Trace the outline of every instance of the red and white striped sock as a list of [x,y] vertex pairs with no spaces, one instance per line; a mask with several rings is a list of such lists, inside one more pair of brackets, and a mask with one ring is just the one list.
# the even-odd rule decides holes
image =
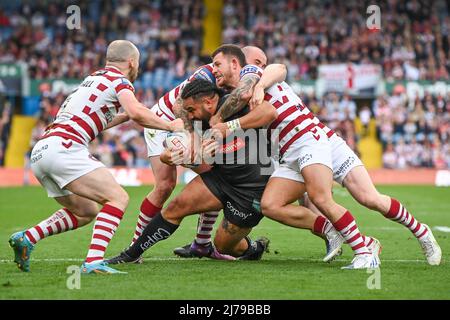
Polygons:
[[51,216],[37,225],[27,230],[25,233],[26,238],[33,244],[35,244],[42,239],[52,235],[61,233],[67,231],[76,229],[78,226],[78,222],[75,216],[66,208],[62,208],[57,211]]
[[199,244],[206,244],[210,242],[211,242],[211,235],[213,230],[213,226],[216,221],[218,217],[219,213],[218,211],[212,211],[214,212],[209,212],[200,214],[197,227],[197,233],[195,239],[195,241]]
[[365,254],[370,253],[365,244],[362,236],[359,230],[353,217],[349,211],[346,211],[344,215],[337,221],[333,224],[335,228],[344,238],[347,244],[349,244],[355,254]]
[[330,221],[324,217],[319,215],[316,219],[314,223],[313,230],[314,233],[323,235],[327,232],[328,232],[332,225]]
[[155,215],[160,212],[162,208],[158,207],[157,207],[153,204],[146,198],[145,198],[142,203],[140,207],[140,212],[136,226],[135,232],[132,240],[131,245],[135,242],[142,233],[143,231],[150,222]]
[[416,238],[420,239],[422,237],[427,234],[428,230],[417,220],[407,210],[400,202],[393,198],[391,198],[391,205],[386,217],[391,220],[399,223],[405,226],[414,234]]
[[374,241],[374,239],[372,237],[361,235],[363,239],[364,243],[367,246],[365,247],[369,247]]
[[112,238],[119,225],[124,213],[123,211],[113,206],[106,204],[100,211],[97,215],[93,230],[93,234],[87,257],[85,261],[88,263],[100,261],[104,259],[104,255],[108,245]]

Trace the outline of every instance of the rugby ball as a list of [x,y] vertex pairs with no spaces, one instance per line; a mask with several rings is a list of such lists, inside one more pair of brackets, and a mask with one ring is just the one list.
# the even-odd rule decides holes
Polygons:
[[[187,132],[178,131],[180,132],[172,132],[167,134],[166,138],[163,143],[164,147],[169,149],[178,150],[183,150],[183,155],[190,159],[188,155],[191,151],[191,135]],[[193,169],[199,166],[199,164],[189,163],[183,163],[182,166]],[[189,159],[187,162],[191,162]]]
[[169,149],[178,150],[183,150],[183,152],[188,152],[190,149],[190,136],[188,133],[181,131],[177,132],[172,132],[168,133],[164,142],[164,146]]

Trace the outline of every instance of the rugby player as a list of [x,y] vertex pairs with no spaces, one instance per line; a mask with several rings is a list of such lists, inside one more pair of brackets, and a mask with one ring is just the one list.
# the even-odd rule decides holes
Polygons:
[[[227,87],[231,87],[235,86],[240,76],[250,83],[256,83],[255,88],[255,95],[261,87],[263,93],[265,88],[270,86],[267,80],[268,72],[264,72],[258,83],[260,70],[251,66],[247,66],[250,72],[244,72],[240,75],[241,68],[233,61],[237,59],[245,53],[245,57],[249,57],[263,67],[267,62],[267,58],[264,53],[260,48],[252,46],[245,47],[241,50],[236,45],[222,45],[212,55],[214,59],[218,54],[224,57],[223,61],[216,61],[221,71],[216,72],[219,86]],[[323,261],[328,262],[341,253],[341,247],[344,240],[334,229],[327,219],[308,210],[303,210],[303,215],[282,216],[287,219],[278,219],[277,221],[287,225],[299,228],[306,228],[312,231],[316,235],[323,238],[326,243],[327,251]],[[240,99],[238,95],[241,91],[235,89],[227,100],[236,102],[222,106],[216,114],[211,117],[210,123],[217,123],[241,109]],[[200,257],[204,256],[201,245],[200,247],[195,239],[192,243],[175,249],[174,253],[181,257]],[[246,96],[253,91],[253,86],[249,86],[242,89]],[[264,120],[264,114],[252,112],[257,119],[261,115]],[[210,217],[208,223],[215,224],[215,217]],[[209,232],[209,236],[212,231],[212,227],[203,232]]]
[[[167,136],[168,132],[163,130],[145,129],[144,134],[147,146],[149,160],[155,179],[155,185],[151,192],[142,201],[134,234],[131,244],[141,235],[142,231],[161,208],[174,190],[177,179],[176,166],[167,164],[161,161],[160,157],[164,150],[163,143]],[[164,95],[151,109],[164,120],[170,121],[176,118],[183,118],[189,131],[193,130],[181,107],[181,101],[180,96],[185,86],[190,82],[196,79],[203,79],[215,84],[216,79],[212,72],[212,64],[207,64],[197,69],[192,76]],[[190,253],[200,256],[208,255],[220,259],[220,255],[211,247],[211,233],[219,212],[208,212],[200,214],[198,222],[196,237],[193,242],[193,249]],[[283,81],[286,75],[286,66],[279,64],[273,64],[266,66],[267,58],[250,53],[246,58],[248,63],[261,65],[267,69],[262,75],[266,88],[278,82]],[[236,104],[242,107],[247,103],[251,96],[250,88],[258,81],[253,79],[237,79],[236,86],[224,88],[230,91],[234,89],[233,93],[224,103],[224,107],[230,104]],[[207,165],[189,167],[197,173],[210,169]],[[234,63],[238,63],[237,59]]]
[[[183,129],[183,121],[178,119],[171,122],[163,120],[136,100],[132,83],[136,79],[139,65],[139,51],[130,41],[116,40],[109,44],[106,54],[106,67],[87,76],[77,89],[69,95],[61,107],[54,122],[49,126],[34,147],[31,154],[31,169],[41,184],[47,191],[49,197],[53,197],[62,207],[51,216],[33,227],[16,233],[10,237],[9,242],[14,251],[16,264],[23,271],[29,271],[30,255],[37,242],[49,236],[82,227],[94,220],[93,235],[87,256],[81,268],[81,273],[116,273],[117,271],[107,266],[103,259],[107,247],[119,225],[129,200],[128,194],[116,181],[106,167],[89,153],[88,144],[103,130],[130,119],[145,127],[171,131]],[[120,107],[126,112],[118,115]],[[99,212],[97,204],[103,205]]]
[[[419,241],[427,260],[430,265],[439,265],[441,260],[441,250],[429,227],[415,219],[398,200],[379,193],[376,189],[367,171],[361,161],[348,146],[343,139],[323,124],[305,107],[299,99],[297,107],[301,110],[303,118],[310,118],[315,125],[324,131],[331,143],[333,179],[347,188],[352,196],[361,204],[370,209],[378,211],[387,218],[397,222],[407,227]],[[276,220],[285,219],[292,211],[286,210],[286,199],[277,198],[275,188],[272,194],[268,193],[264,198],[262,206],[264,214]],[[281,169],[272,176],[282,178],[279,183],[283,182],[287,179],[295,182],[290,183],[294,186],[296,181],[302,183],[304,179],[298,170],[292,170],[292,166],[282,165]],[[284,96],[280,96],[281,100],[274,99],[270,90],[266,95],[262,89],[255,86],[255,96],[251,99],[256,106],[264,100],[274,101],[281,113],[283,109],[282,101]],[[373,250],[380,250],[380,245],[376,239],[363,236],[364,244]],[[253,126],[263,125],[258,120],[259,115],[250,113],[246,118],[244,128],[251,128],[248,124],[254,121]],[[222,124],[215,126],[222,131],[226,130],[227,125]],[[327,222],[323,220],[315,226],[319,229]],[[281,124],[276,122],[269,125],[273,128]],[[284,84],[278,87],[278,91],[283,91]],[[272,90],[275,95],[279,94],[276,90]],[[350,220],[349,214],[345,214],[348,220]],[[272,180],[276,186],[277,179]]]
[[[111,264],[136,262],[146,250],[158,242],[168,238],[176,231],[184,217],[201,212],[224,210],[224,217],[215,235],[214,244],[220,253],[239,258],[253,260],[260,259],[268,245],[268,239],[263,238],[252,242],[247,236],[253,227],[257,225],[263,216],[260,211],[260,200],[269,176],[261,174],[262,167],[257,152],[250,152],[251,145],[258,146],[258,141],[247,141],[244,132],[240,131],[236,136],[223,140],[219,149],[217,156],[223,157],[224,161],[214,163],[211,170],[201,173],[189,183],[185,187],[172,201],[153,218],[141,234],[130,247],[108,261]],[[197,78],[186,85],[181,95],[183,102],[183,108],[188,114],[189,120],[200,120],[207,125],[212,115],[218,112],[225,101],[226,97],[213,83]],[[247,105],[241,111],[225,120],[232,120],[250,111]],[[276,117],[276,113],[265,113],[266,121],[273,121]],[[206,148],[212,139],[202,145]]]

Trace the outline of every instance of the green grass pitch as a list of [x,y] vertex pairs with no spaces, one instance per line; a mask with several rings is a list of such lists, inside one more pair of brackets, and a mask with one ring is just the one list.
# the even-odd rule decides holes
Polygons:
[[[73,265],[79,266],[86,254],[91,234],[92,224],[84,228],[45,239],[39,243],[32,255],[31,273],[21,273],[12,261],[14,255],[6,242],[12,233],[34,225],[59,208],[56,202],[46,197],[45,190],[39,187],[5,188],[0,189],[0,299],[231,299],[450,299],[450,242],[448,233],[433,229],[437,226],[450,227],[450,189],[418,186],[380,186],[380,191],[397,198],[421,221],[430,225],[443,251],[443,263],[437,267],[427,265],[418,242],[407,229],[359,206],[343,188],[335,189],[335,199],[348,208],[355,216],[362,232],[377,237],[383,246],[379,288],[369,289],[367,283],[376,285],[375,274],[362,270],[341,270],[340,267],[350,262],[352,255],[348,246],[344,246],[344,253],[338,260],[328,264],[321,261],[325,251],[324,242],[307,231],[290,228],[265,218],[252,232],[252,238],[262,235],[269,237],[271,241],[270,253],[264,255],[262,261],[237,261],[233,262],[198,259],[183,260],[172,255],[172,248],[190,242],[194,236],[197,216],[187,217],[174,235],[169,239],[159,243],[146,252],[144,265],[118,266],[119,270],[128,271],[127,275],[81,275],[80,289],[67,289],[67,268]],[[139,205],[151,187],[127,188],[131,200],[126,214],[107,251],[107,256],[114,255],[128,245],[134,230]]]

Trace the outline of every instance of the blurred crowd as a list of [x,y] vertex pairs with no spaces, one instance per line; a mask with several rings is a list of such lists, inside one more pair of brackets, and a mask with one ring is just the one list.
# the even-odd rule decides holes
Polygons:
[[0,8],[0,62],[24,62],[28,64],[30,77],[35,79],[52,78],[82,78],[99,66],[103,65],[107,46],[110,41],[117,39],[128,39],[138,46],[141,53],[141,77],[135,86],[152,89],[157,96],[174,86],[199,64],[199,60],[203,34],[202,23],[203,11],[202,0],[177,0],[127,1],[123,0],[75,1],[80,9],[80,29],[69,29],[66,24],[70,15],[66,11],[73,1],[18,1],[2,4]]
[[[369,30],[366,26],[368,1],[307,1],[285,0],[270,1],[250,0],[224,0],[223,15],[223,43],[250,44],[259,46],[265,50],[270,62],[281,62],[288,66],[288,82],[317,79],[317,67],[324,63],[377,63],[383,67],[383,77],[387,80],[449,80],[450,66],[450,21],[447,1],[376,1],[381,10],[381,30]],[[35,79],[56,78],[82,78],[103,64],[107,43],[118,38],[130,40],[139,47],[141,54],[141,72],[135,84],[137,98],[148,106],[152,106],[162,94],[175,86],[191,74],[196,67],[206,62],[201,55],[203,31],[202,20],[204,13],[203,0],[145,0],[130,1],[120,0],[76,1],[81,9],[82,28],[70,31],[66,25],[68,1],[19,1],[6,2],[0,8],[0,63],[22,61],[28,64],[30,77]],[[358,109],[354,99],[346,94],[329,93],[319,99],[312,94],[301,96],[309,107],[326,124],[341,135],[356,152],[359,136],[355,129],[355,117],[367,126],[371,118],[376,120],[378,137],[384,146],[383,164],[389,168],[427,167],[450,168],[450,96],[433,96],[428,93],[423,99],[407,100],[404,90],[394,90],[394,94],[380,97],[372,104]],[[91,145],[91,152],[109,167],[118,165],[148,167],[146,147],[141,128],[130,122],[101,134]],[[41,95],[37,126],[33,129],[32,146],[53,119],[65,98],[64,94],[45,91]],[[0,133],[7,129],[6,110],[0,119]],[[0,145],[0,161],[2,160],[5,142],[3,133]]]
[[442,169],[450,167],[450,94],[434,96],[426,92],[423,98],[408,99],[401,87],[397,87],[391,96],[381,96],[373,102],[373,113],[376,119],[378,136],[384,147],[383,161],[385,168],[397,168],[401,169],[419,167],[425,167]]
[[[280,61],[289,66],[289,80],[316,79],[319,64],[348,62],[363,63],[374,63],[382,65],[385,79],[390,80],[408,79],[448,80],[450,72],[450,23],[448,1],[442,0],[426,0],[398,1],[394,0],[362,1],[357,0],[337,1],[330,0],[312,1],[280,0],[274,1],[246,0],[225,0],[223,24],[223,42],[243,45],[252,44],[265,48],[270,61]],[[366,21],[369,16],[366,12],[368,6],[376,3],[380,8],[381,30],[367,28]]]

